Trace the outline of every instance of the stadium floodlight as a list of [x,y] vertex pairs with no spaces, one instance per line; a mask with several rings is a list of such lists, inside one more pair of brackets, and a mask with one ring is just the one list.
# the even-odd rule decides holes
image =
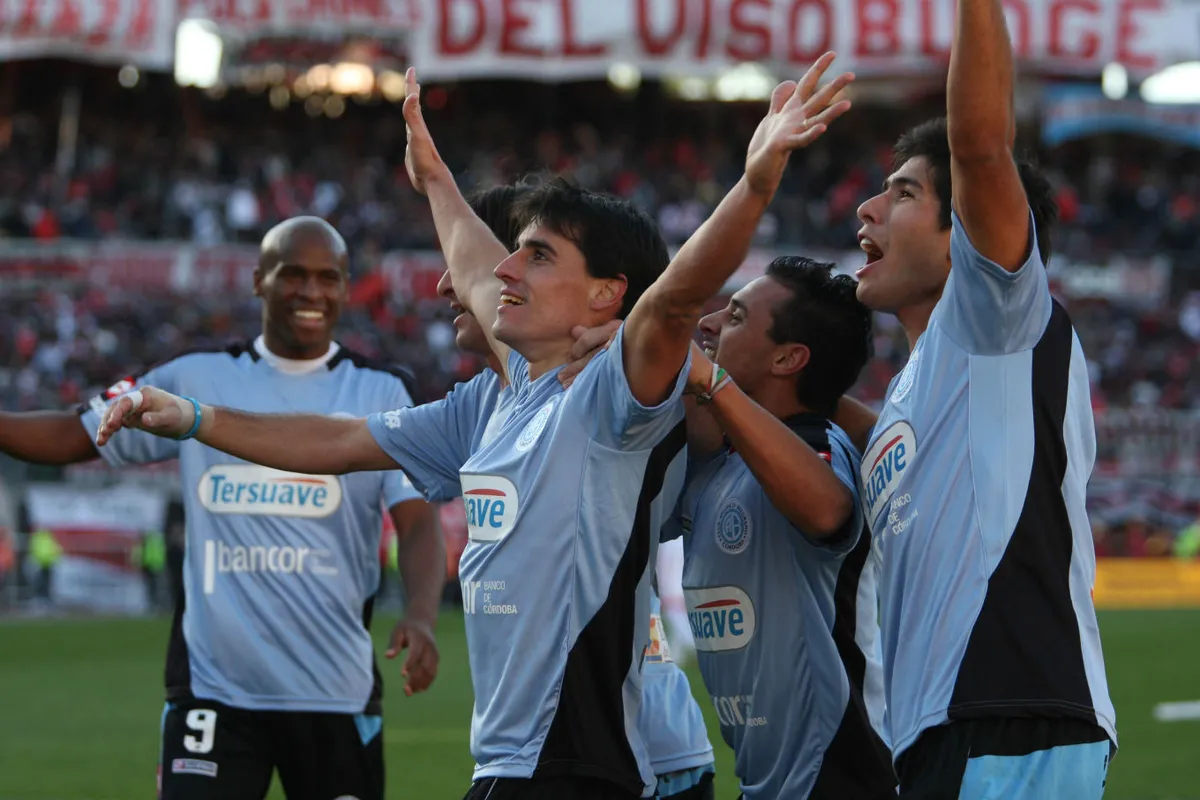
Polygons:
[[374,87],[375,78],[373,69],[365,64],[349,62],[343,62],[336,65],[332,70],[329,77],[329,86],[332,91],[338,94],[347,95],[355,94],[362,95],[370,94]]
[[216,25],[212,21],[201,19],[186,19],[179,24],[176,32],[174,74],[177,84],[181,86],[194,86],[200,88],[210,88],[218,85],[223,51],[223,44]]
[[1101,74],[1101,86],[1103,94],[1110,100],[1121,100],[1127,95],[1129,82],[1126,68],[1120,63],[1114,62],[1105,66]]
[[748,101],[759,101],[769,99],[776,83],[765,68],[755,63],[741,63],[725,72],[717,78],[714,87],[714,94],[717,99],[723,102]]
[[641,82],[641,72],[635,65],[623,62],[616,62],[611,65],[607,74],[608,81],[618,91],[631,92],[637,89]]
[[1141,83],[1140,92],[1142,98],[1145,102],[1153,104],[1200,104],[1200,60],[1175,64],[1147,78]]

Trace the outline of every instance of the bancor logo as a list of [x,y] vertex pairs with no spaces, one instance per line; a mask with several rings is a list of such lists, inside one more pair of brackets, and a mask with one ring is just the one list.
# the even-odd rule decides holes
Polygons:
[[208,540],[204,542],[203,590],[206,595],[214,593],[216,574],[271,573],[297,576],[314,570],[309,567],[318,567],[315,553],[308,547],[227,544],[219,541]]
[[740,649],[748,644],[754,635],[756,624],[754,607],[749,597],[740,588],[732,586],[684,589],[689,620],[697,650],[713,652]]
[[506,478],[493,475],[462,474],[460,478],[469,532],[469,540],[479,542],[495,542],[509,534],[513,529],[518,510],[518,496],[515,486]]
[[332,514],[340,505],[342,497],[341,485],[337,477],[325,475],[298,475],[256,465],[225,464],[212,467],[201,478],[197,486],[198,497],[206,510],[219,514],[243,514],[321,518]]

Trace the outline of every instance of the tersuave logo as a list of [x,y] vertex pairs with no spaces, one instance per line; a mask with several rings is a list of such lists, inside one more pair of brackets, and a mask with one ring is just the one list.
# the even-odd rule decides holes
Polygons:
[[477,542],[495,542],[507,536],[513,529],[518,510],[518,496],[515,486],[507,479],[499,476],[462,474],[460,478],[469,532],[469,540]]
[[211,467],[201,478],[197,486],[198,496],[205,509],[215,514],[241,514],[320,518],[328,516],[339,508],[342,497],[341,483],[336,477],[324,475],[297,475],[255,465],[228,464]]
[[917,454],[917,444],[914,432],[907,422],[901,421],[895,423],[882,433],[868,450],[862,461],[863,501],[866,508],[868,522],[873,524],[892,496],[905,472]]
[[689,621],[697,651],[715,652],[739,649],[748,645],[755,632],[756,620],[754,608],[750,599],[740,588],[730,586],[695,589],[684,589]]

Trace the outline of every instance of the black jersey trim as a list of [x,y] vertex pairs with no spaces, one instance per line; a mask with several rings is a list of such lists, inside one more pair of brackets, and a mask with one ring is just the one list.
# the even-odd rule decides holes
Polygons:
[[326,366],[331,371],[343,362],[349,362],[356,368],[381,372],[391,375],[401,380],[414,405],[418,405],[416,377],[414,373],[406,367],[379,359],[371,357],[345,347],[340,347],[338,351],[329,361]]
[[637,622],[637,590],[649,568],[652,545],[659,532],[652,529],[651,505],[660,496],[670,466],[681,456],[686,442],[685,423],[681,421],[650,453],[636,505],[634,520],[624,553],[614,573],[607,598],[579,634],[568,656],[555,713],[534,771],[534,778],[570,776],[606,780],[639,797],[644,782],[625,729],[624,684],[634,665],[634,639]]
[[1034,455],[1023,508],[1004,553],[990,577],[984,602],[970,635],[947,712],[951,720],[979,717],[1073,717],[1093,724],[1097,722],[1085,667],[1079,625],[1069,587],[1074,539],[1061,487],[1069,463],[1064,434],[1074,334],[1071,322],[1064,308],[1054,301],[1049,324],[1032,353],[1032,391]]

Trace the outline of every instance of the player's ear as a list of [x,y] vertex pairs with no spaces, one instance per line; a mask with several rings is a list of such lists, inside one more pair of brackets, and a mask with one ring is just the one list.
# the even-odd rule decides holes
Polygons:
[[809,362],[811,353],[807,345],[794,343],[777,346],[775,355],[772,364],[772,374],[778,376],[794,375],[802,370]]
[[622,304],[627,287],[627,280],[623,274],[615,278],[594,280],[590,294],[590,306],[593,311],[612,309],[619,311]]
[[253,274],[253,293],[255,297],[263,298],[263,290],[262,285],[264,276],[262,270],[256,267]]

